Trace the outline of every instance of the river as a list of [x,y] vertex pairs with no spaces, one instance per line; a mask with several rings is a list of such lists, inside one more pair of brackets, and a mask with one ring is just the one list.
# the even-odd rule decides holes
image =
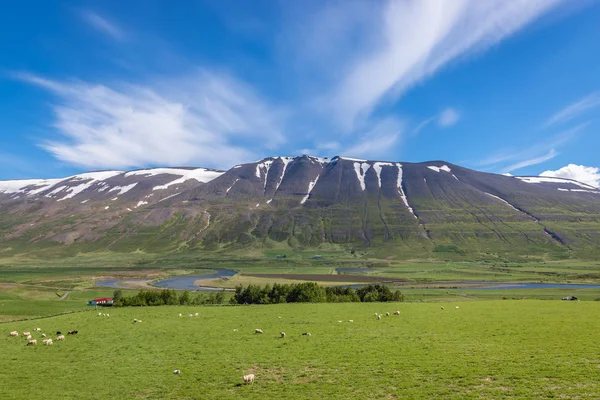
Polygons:
[[[172,289],[196,291],[217,291],[222,289],[213,287],[199,286],[194,284],[196,281],[220,279],[228,279],[238,273],[236,270],[222,269],[218,269],[215,273],[204,275],[193,275],[179,276],[158,281],[151,285],[155,287]],[[121,279],[112,279],[96,281],[95,286],[115,288],[127,288],[126,282],[145,281],[149,279],[145,278],[123,278]]]

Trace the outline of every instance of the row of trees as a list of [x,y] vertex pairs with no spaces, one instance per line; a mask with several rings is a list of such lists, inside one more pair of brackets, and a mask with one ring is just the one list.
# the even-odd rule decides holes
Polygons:
[[368,285],[355,289],[348,287],[328,287],[324,288],[313,282],[308,282],[304,283],[280,284],[267,285],[263,286],[257,285],[240,286],[236,287],[235,294],[229,303],[236,304],[268,304],[291,303],[310,303],[333,302],[380,302],[403,301],[405,297],[398,291],[392,291],[388,286],[376,284],[372,285]]
[[[276,304],[283,303],[364,302],[398,302],[404,300],[404,296],[398,291],[393,291],[387,286],[378,284],[368,285],[355,289],[348,287],[322,287],[312,281],[304,283],[277,284],[261,286],[252,284],[245,286],[236,287],[234,296],[230,300],[230,304]],[[225,291],[212,292],[207,294],[203,293],[192,296],[189,291],[178,292],[171,289],[159,290],[143,290],[132,296],[123,296],[122,290],[116,290],[113,294],[113,307],[140,306],[187,305],[208,305],[223,304],[225,299]]]
[[161,291],[153,290],[143,290],[132,296],[123,296],[122,290],[118,290],[113,293],[113,306],[117,307],[134,306],[150,306],[173,305],[196,305],[223,304],[225,298],[224,291],[214,292],[207,294],[198,294],[193,297],[189,291],[178,292],[174,290],[166,289]]

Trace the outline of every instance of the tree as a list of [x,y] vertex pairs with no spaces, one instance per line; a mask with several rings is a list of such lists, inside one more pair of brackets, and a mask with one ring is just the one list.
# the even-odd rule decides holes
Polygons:
[[223,289],[222,291],[218,292],[215,297],[216,304],[223,304],[225,298],[224,291]]
[[113,292],[113,303],[118,303],[123,297],[123,295],[122,290],[118,289]]

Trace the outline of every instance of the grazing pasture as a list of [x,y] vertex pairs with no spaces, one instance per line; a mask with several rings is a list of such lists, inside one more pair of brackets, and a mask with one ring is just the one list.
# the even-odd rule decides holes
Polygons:
[[[442,398],[449,399],[600,398],[600,303],[526,300],[462,302],[458,310],[453,303],[382,303],[288,304],[264,306],[208,307],[167,306],[110,309],[110,318],[100,317],[95,310],[35,320],[1,323],[0,399],[105,399],[109,398],[168,399],[260,399],[275,398],[298,399],[371,399],[400,398],[421,399]],[[8,336],[11,331],[32,331],[33,339],[39,339],[44,331],[55,343],[51,346],[27,346],[26,338]],[[54,332],[79,331],[57,342]],[[254,374],[254,384],[244,384],[243,376]],[[378,319],[376,315],[396,312],[401,314]],[[198,318],[180,318],[179,314],[188,315],[198,312]],[[265,334],[254,334],[260,328]]]

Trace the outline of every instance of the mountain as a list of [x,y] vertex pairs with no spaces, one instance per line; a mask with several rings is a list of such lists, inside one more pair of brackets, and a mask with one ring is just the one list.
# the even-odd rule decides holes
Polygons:
[[342,157],[324,158],[302,157],[271,157],[252,163],[237,165],[226,171],[197,168],[161,168],[126,172],[118,171],[91,172],[62,179],[21,181],[0,181],[0,254],[38,253],[67,254],[100,250],[129,252],[139,250],[147,252],[189,251],[244,255],[271,249],[306,249],[362,251],[388,258],[535,258],[600,258],[600,189],[568,179],[541,177],[512,177],[475,171],[442,161],[415,163],[372,161]]

